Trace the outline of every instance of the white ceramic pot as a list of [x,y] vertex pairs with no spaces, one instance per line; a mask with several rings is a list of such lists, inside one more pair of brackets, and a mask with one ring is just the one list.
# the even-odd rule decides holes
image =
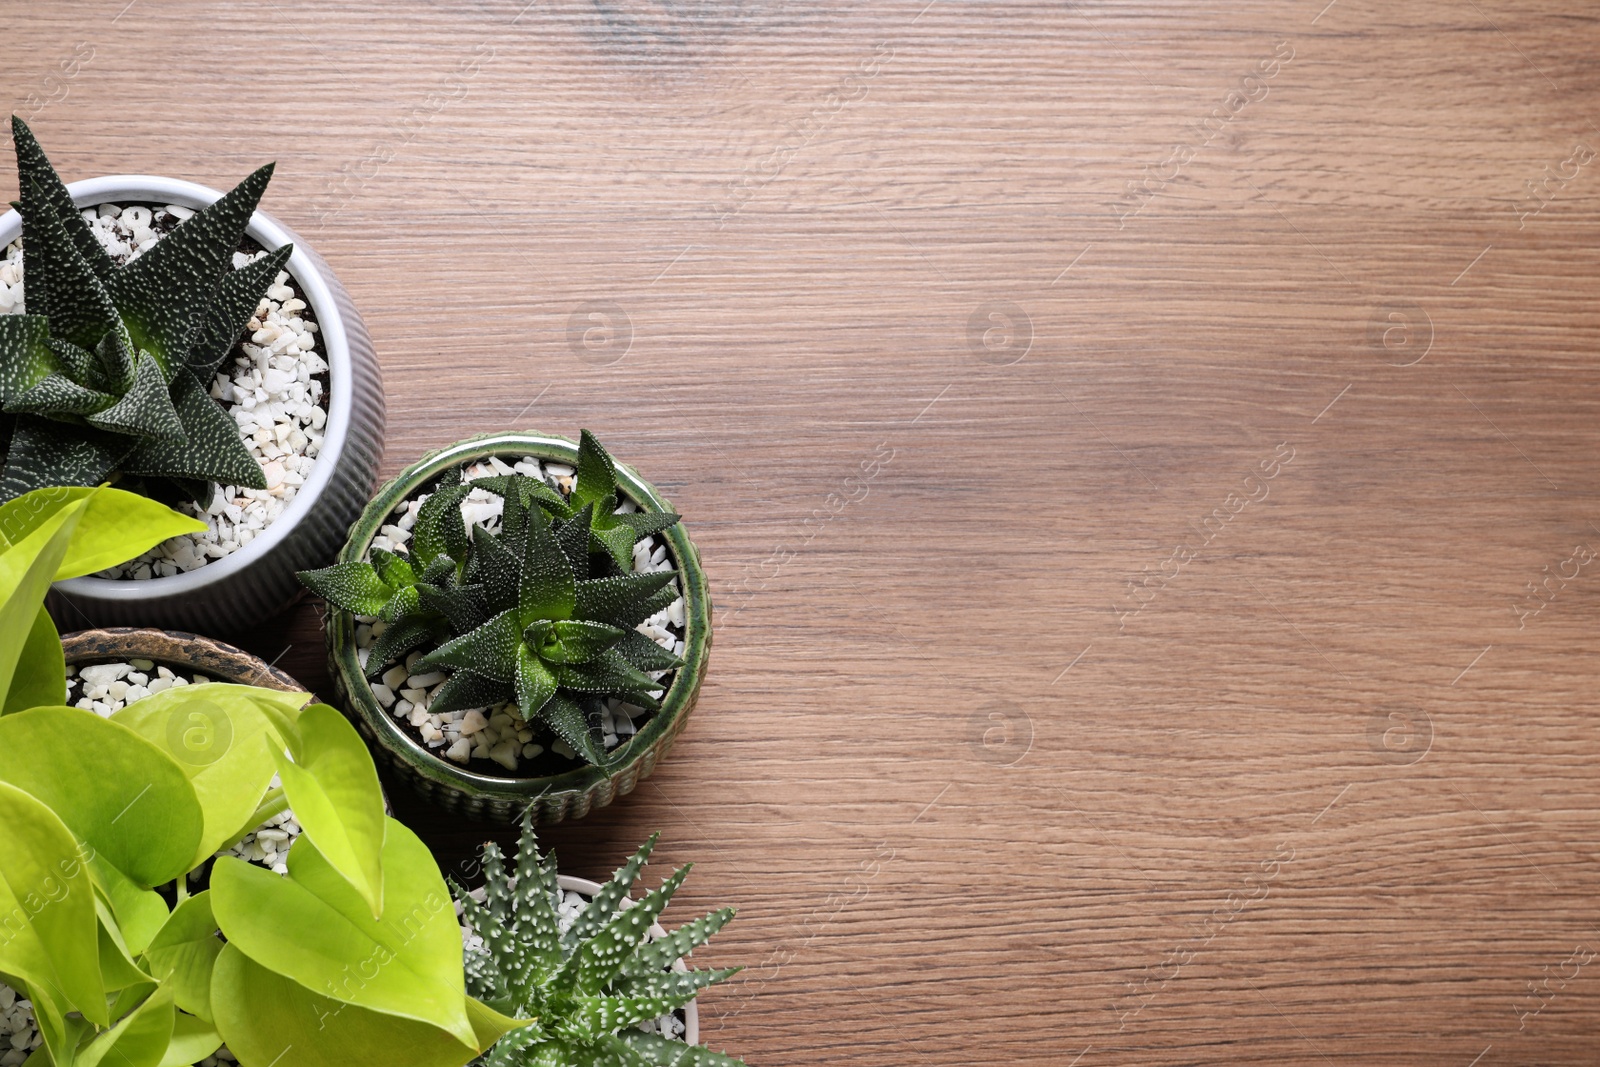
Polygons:
[[[294,572],[330,564],[373,489],[382,452],[385,411],[380,371],[368,333],[344,288],[313,249],[267,213],[256,211],[246,232],[267,250],[292,241],[296,247],[286,267],[317,319],[324,358],[329,366],[328,416],[321,450],[304,485],[279,517],[242,549],[195,570],[146,580],[111,580],[85,576],[56,584],[48,603],[62,630],[96,626],[145,626],[209,633],[237,632],[274,614],[301,592]],[[197,209],[210,205],[223,194],[202,185],[163,177],[115,175],[71,183],[67,188],[80,209],[104,203],[172,204]],[[21,234],[21,217],[12,210],[0,217],[0,249]]]

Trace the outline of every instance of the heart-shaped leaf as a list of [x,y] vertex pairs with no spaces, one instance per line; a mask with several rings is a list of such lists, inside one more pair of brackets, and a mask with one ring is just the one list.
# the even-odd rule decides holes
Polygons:
[[217,926],[211,907],[211,894],[207,891],[193,896],[179,905],[150,944],[144,957],[153,975],[171,988],[178,1007],[207,1022],[214,1021],[211,1006],[211,985],[215,963],[224,945],[217,935]]
[[46,592],[60,563],[65,557],[73,532],[83,513],[85,502],[80,498],[56,509],[30,528],[0,554],[0,695],[9,692],[19,659],[33,629]]
[[200,804],[183,771],[169,756],[128,728],[81,709],[46,706],[0,717],[0,779],[19,787],[49,806],[97,855],[146,889],[172,880],[189,870],[204,826]]
[[[288,876],[279,876],[230,858],[219,859],[212,873],[212,907],[227,942],[257,963],[322,996],[384,1014],[413,1020],[446,1030],[466,1045],[475,1040],[466,1011],[461,940],[453,906],[431,853],[412,832],[391,819],[383,852],[383,870],[389,901],[381,921],[370,916],[366,902],[305,835],[291,847]],[[225,1036],[229,1035],[226,1008],[217,1002],[214,982],[213,1007]],[[285,936],[285,931],[303,931],[305,936]]]
[[358,733],[343,715],[328,705],[315,704],[301,712],[288,757],[274,749],[274,756],[285,793],[300,825],[322,856],[357,890],[374,919],[384,913],[385,879],[384,849],[387,829],[399,824],[386,820],[382,793],[373,759]]
[[202,836],[189,866],[194,867],[254,826],[246,825],[258,807],[276,768],[272,753],[282,751],[297,730],[297,716],[310,694],[281,692],[258,687],[210,682],[206,685],[174,687],[142,699],[114,713],[110,720],[129,728],[167,753],[186,774],[201,806],[204,819]]
[[463,996],[471,1024],[471,1043],[464,1043],[449,1031],[426,1023],[381,1013],[318,995],[288,978],[254,962],[234,944],[227,945],[219,958],[213,984],[213,1000],[218,1027],[230,1050],[241,1063],[301,1067],[457,1067],[524,1022],[507,1018]]
[[223,1042],[220,1035],[210,1023],[180,1011],[176,1013],[170,1043],[160,1062],[159,1067],[189,1067],[202,1061],[216,1052]]
[[76,841],[66,824],[39,799],[11,784],[0,782],[0,824],[6,827],[5,845],[0,850],[0,916],[5,916],[5,937],[0,939],[0,971],[21,979],[46,1011],[54,1015],[58,1034],[61,1014],[74,1009],[99,1026],[109,1025],[99,965],[98,930],[94,891]]
[[14,672],[9,690],[4,693],[0,714],[7,714],[36,706],[60,704],[64,700],[66,687],[64,655],[58,632],[48,612],[40,606],[26,639]]

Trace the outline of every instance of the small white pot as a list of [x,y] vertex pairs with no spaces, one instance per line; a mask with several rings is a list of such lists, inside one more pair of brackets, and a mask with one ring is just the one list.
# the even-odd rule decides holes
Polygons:
[[[315,251],[280,222],[257,210],[246,233],[267,250],[292,241],[296,247],[286,267],[317,319],[324,358],[329,366],[328,416],[321,449],[303,486],[281,514],[245,547],[189,572],[139,581],[84,577],[56,583],[48,603],[62,629],[132,625],[224,634],[251,626],[276,613],[301,591],[294,572],[330,564],[373,489],[382,452],[385,411],[380,371],[368,333],[346,291]],[[66,187],[80,209],[104,203],[139,203],[204,208],[222,197],[219,191],[190,182],[154,176],[114,175],[72,183]],[[21,236],[21,216],[12,210],[0,216],[0,249]]]

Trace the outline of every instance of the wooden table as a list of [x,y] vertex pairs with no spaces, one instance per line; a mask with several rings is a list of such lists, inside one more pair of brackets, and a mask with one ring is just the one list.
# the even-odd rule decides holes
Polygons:
[[[280,164],[266,206],[324,252],[359,301],[383,358],[391,419],[386,474],[430,448],[491,428],[592,429],[681,506],[711,575],[720,615],[708,688],[669,763],[615,807],[548,832],[571,872],[601,876],[659,827],[658,869],[694,859],[679,918],[733,902],[742,916],[701,959],[750,969],[702,1001],[708,1040],[756,1064],[1594,1064],[1600,1041],[1600,782],[1596,782],[1600,516],[1594,345],[1600,337],[1594,10],[1539,0],[1057,3],[484,0],[423,4],[123,0],[13,3],[0,44],[4,88],[70,179],[117,171],[166,173],[225,187],[267,158]],[[244,641],[310,683],[326,686],[316,613],[308,603]],[[485,835],[403,799],[402,810],[454,868]]]

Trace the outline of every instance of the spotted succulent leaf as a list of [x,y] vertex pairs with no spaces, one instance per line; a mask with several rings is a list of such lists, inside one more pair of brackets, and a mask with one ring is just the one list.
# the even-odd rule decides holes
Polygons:
[[481,589],[470,586],[443,586],[420,582],[415,588],[423,611],[443,616],[453,632],[471,631],[482,625],[487,617],[481,605]]
[[169,367],[183,363],[205,325],[222,280],[272,174],[272,163],[259,168],[223,197],[183,221],[140,256],[111,275],[107,286],[137,347],[152,352]]
[[344,561],[320,570],[301,572],[299,576],[302,582],[315,593],[341,609],[360,615],[377,616],[396,592],[379,574],[373,565],[362,561]]
[[[554,671],[524,645],[519,643],[516,652],[516,689],[519,708],[529,720],[544,714],[547,705],[559,690],[559,682]],[[573,747],[586,753],[594,746],[589,742],[587,724],[583,732],[586,745]]]
[[[70,380],[97,391],[113,387],[118,394],[125,390],[126,386],[114,387],[109,385],[95,353],[63,340],[51,337],[46,342],[61,373]],[[106,335],[112,336],[114,331]]]
[[632,608],[644,602],[652,595],[670,585],[676,579],[676,570],[610,576],[585,582],[577,588],[573,616],[580,619],[608,622],[623,616]]
[[241,268],[225,274],[185,361],[202,381],[208,380],[237,343],[267,292],[286,265],[293,252],[293,244],[285,244]]
[[[561,664],[556,671],[561,687],[587,693],[624,693],[632,702],[648,698],[647,694],[661,689],[662,685],[634,667],[614,651],[608,650],[585,662]],[[649,706],[660,707],[652,699]]]
[[711,937],[736,915],[734,908],[724,908],[683,925],[663,938],[641,947],[624,966],[621,975],[630,978],[649,975],[669,967],[674,961],[688,956],[696,949],[708,943]]
[[234,420],[208,397],[203,386],[188,368],[179,367],[170,393],[185,438],[181,444],[147,437],[134,451],[125,465],[129,473],[185,479],[260,490],[268,487],[261,465],[243,443]]
[[598,505],[609,503],[614,508],[617,489],[614,463],[608,454],[591,432],[586,430],[581,430],[575,482],[570,499],[570,506],[576,509],[592,503]]
[[367,669],[367,677],[375,677],[381,674],[389,663],[399,659],[437,636],[440,626],[436,620],[414,616],[390,623],[374,641],[369,654]]
[[472,530],[473,550],[464,575],[466,581],[477,584],[483,589],[484,603],[493,612],[505,611],[518,606],[521,569],[520,561],[500,540],[476,523]]
[[524,638],[540,658],[550,664],[584,663],[596,658],[623,638],[625,631],[602,623],[573,620],[543,620],[533,624],[524,633]]
[[23,201],[12,203],[22,216],[27,305],[32,313],[47,317],[52,335],[90,349],[122,320],[106,284],[82,254],[65,227],[62,219],[45,204],[36,187],[24,190]]
[[120,325],[107,333],[95,347],[95,354],[99,364],[97,380],[110,390],[122,394],[131,388],[136,380],[135,357],[131,340],[126,330]]
[[658,1035],[635,1030],[619,1034],[616,1040],[641,1058],[639,1062],[656,1067],[745,1067],[742,1060],[699,1046],[692,1046],[669,1040]]
[[649,838],[591,899],[586,907],[561,938],[562,944],[569,949],[599,933],[621,909],[622,903],[628,899],[631,889],[648,860],[661,834],[656,831]]
[[596,716],[592,716],[576,703],[558,692],[547,699],[537,712],[537,718],[545,723],[552,731],[590,764],[601,767],[607,766],[608,759],[602,743]]
[[0,315],[0,403],[9,403],[10,398],[22,394],[55,371],[58,363],[50,344],[48,321],[43,315]]
[[106,481],[133,445],[132,439],[125,436],[70,426],[56,420],[24,415],[16,418],[6,457],[4,471],[0,475],[0,500],[8,500],[37,488],[51,486],[97,486]]
[[503,682],[512,682],[516,679],[518,650],[524,647],[515,612],[509,610],[499,614],[473,630],[442,645],[418,661],[419,668],[431,669],[445,667],[476,672]]
[[549,982],[552,989],[577,995],[599,994],[620,972],[629,957],[644,943],[649,930],[683,882],[693,865],[685,865],[677,870],[659,887],[646,894],[633,907],[621,910],[592,937],[581,942]]
[[628,630],[613,648],[617,654],[635,669],[645,672],[677,669],[685,663],[679,656],[635,630]]
[[104,410],[116,402],[117,397],[80,385],[65,375],[53,372],[19,394],[8,398],[5,407],[6,412],[34,414],[49,417],[63,414],[85,416]]
[[419,509],[411,540],[411,557],[426,567],[441,557],[448,557],[454,561],[464,558],[468,537],[459,506],[472,488],[459,482],[459,472],[456,484],[442,484],[428,498]]
[[392,591],[415,585],[418,580],[408,560],[398,554],[379,547],[373,547],[369,554],[376,573],[383,583],[390,587]]
[[19,189],[37,199],[31,209],[51,212],[59,218],[80,255],[98,277],[106,278],[114,271],[115,265],[80,214],[69,192],[48,160],[31,131],[21,119],[13,115],[12,130],[18,165]]
[[149,352],[142,350],[135,364],[135,380],[133,386],[111,406],[89,417],[90,424],[107,431],[183,444],[186,438],[167,380],[161,367]]
[[429,703],[429,711],[440,714],[457,710],[490,706],[513,698],[513,687],[510,683],[468,670],[457,670],[435,691]]
[[571,565],[557,543],[549,526],[543,517],[530,517],[521,562],[518,615],[521,629],[543,619],[562,620],[571,618],[577,599],[577,583]]
[[555,527],[556,540],[570,564],[576,579],[582,581],[590,578],[590,568],[589,549],[591,541],[590,527],[592,523],[593,506],[592,503]]
[[[664,970],[639,976],[619,976],[612,984],[613,991],[625,997],[647,999],[661,1002],[667,1005],[663,1011],[652,1013],[657,1016],[675,1010],[693,1000],[699,992],[739,973],[740,968],[676,972]],[[639,950],[647,949],[648,944]]]

